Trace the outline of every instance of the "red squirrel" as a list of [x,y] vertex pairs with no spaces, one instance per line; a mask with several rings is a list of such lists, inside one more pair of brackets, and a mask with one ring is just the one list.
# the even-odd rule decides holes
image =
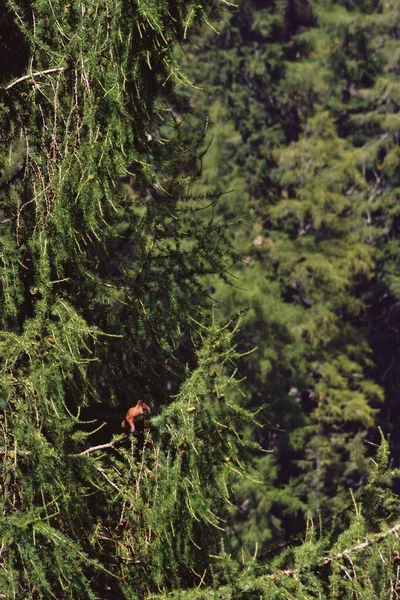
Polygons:
[[140,399],[135,406],[130,408],[127,412],[124,420],[122,421],[121,426],[124,430],[130,428],[130,432],[133,433],[135,430],[135,420],[143,420],[145,416],[151,414],[150,408],[144,401]]

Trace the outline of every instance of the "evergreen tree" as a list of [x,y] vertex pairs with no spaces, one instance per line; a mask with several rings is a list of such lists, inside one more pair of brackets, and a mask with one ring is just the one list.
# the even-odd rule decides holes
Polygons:
[[[396,226],[386,198],[395,198],[395,185],[383,173],[386,168],[396,170],[396,85],[397,7],[392,3],[359,2],[267,3],[244,1],[215,26],[220,32],[213,46],[200,40],[186,52],[196,85],[206,88],[207,103],[199,91],[192,92],[193,109],[210,106],[207,113],[211,121],[210,148],[197,189],[206,193],[216,180],[223,196],[218,209],[224,219],[238,223],[231,228],[233,242],[244,254],[235,268],[235,289],[214,287],[227,314],[250,305],[237,339],[242,350],[257,349],[239,361],[248,405],[261,410],[258,417],[265,426],[253,435],[274,454],[261,457],[258,464],[264,487],[238,484],[236,528],[250,553],[259,539],[259,522],[263,522],[262,544],[302,528],[301,515],[327,513],[344,505],[348,487],[357,488],[366,482],[368,471],[368,439],[375,439],[372,430],[380,415],[398,414],[395,407],[397,336],[397,315],[394,291],[388,291],[388,282],[396,286]],[[384,400],[383,385],[389,393]]]
[[[190,175],[181,166],[186,149],[180,133],[181,118],[175,109],[174,84],[184,79],[173,55],[173,45],[185,39],[192,22],[208,18],[220,3],[179,2],[169,8],[162,2],[79,2],[6,0],[1,10],[0,33],[3,60],[0,71],[1,236],[0,240],[1,340],[1,541],[0,592],[8,598],[137,598],[172,585],[186,586],[209,578],[208,555],[218,554],[231,474],[242,470],[246,443],[238,436],[243,422],[250,417],[229,398],[237,352],[230,343],[233,325],[216,326],[210,318],[210,301],[201,279],[209,272],[223,276],[231,254],[220,225],[199,219],[207,200],[191,196]],[[143,397],[154,415],[150,432],[139,426],[135,435],[120,434],[125,411]]]
[[[394,2],[260,2],[245,0],[225,13],[216,38],[213,25],[220,2],[128,2],[6,0],[0,14],[0,163],[1,441],[0,594],[11,598],[232,598],[396,598],[399,591],[399,570],[396,477],[389,460],[389,444],[382,438],[372,473],[366,450],[386,390],[383,415],[396,416],[397,295],[398,77],[397,29],[398,9]],[[207,87],[213,142],[207,154],[198,149],[199,129],[184,111],[201,111],[205,93],[187,86],[186,74]],[[120,434],[125,411],[141,397],[151,408],[151,416],[136,424],[135,434]],[[197,67],[181,66],[175,46],[186,42],[192,23],[212,24],[185,52]],[[218,320],[212,317],[210,293],[218,299]],[[249,449],[254,454],[253,470],[245,472]],[[301,532],[309,513],[302,544],[289,532]],[[230,316],[243,308],[242,328]],[[236,383],[237,372],[244,378],[241,396]],[[228,509],[232,482],[236,505]],[[248,407],[257,413],[257,429]],[[233,286],[220,286],[230,276]]]

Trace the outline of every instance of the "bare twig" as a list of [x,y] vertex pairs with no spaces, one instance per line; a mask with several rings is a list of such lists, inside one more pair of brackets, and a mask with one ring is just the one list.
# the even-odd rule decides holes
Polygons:
[[[114,440],[114,441],[92,447],[90,447],[79,453],[71,454],[67,455],[70,456],[77,457],[91,454],[99,450],[105,449],[108,448],[114,448],[115,442],[118,440]],[[19,454],[24,455],[30,455],[32,451],[23,450],[19,450]],[[8,450],[6,450],[0,449],[0,455],[4,455],[8,453]]]
[[95,467],[101,474],[111,486],[115,488],[121,495],[123,495],[121,491],[115,483],[106,475],[105,471],[106,470],[100,467],[96,466]]
[[85,450],[77,454],[73,454],[72,456],[79,456],[88,455],[99,450],[107,448],[113,448],[115,443],[114,441],[104,444],[103,444],[88,448]]
[[9,90],[19,83],[28,79],[34,79],[35,77],[39,77],[45,75],[66,70],[67,67],[60,67],[58,68],[53,68],[37,72],[34,72],[27,75],[21,77],[15,80],[10,84],[4,88],[7,92]]

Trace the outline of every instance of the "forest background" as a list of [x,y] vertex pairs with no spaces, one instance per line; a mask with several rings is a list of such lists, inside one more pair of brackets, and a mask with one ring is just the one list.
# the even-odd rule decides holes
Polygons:
[[[398,370],[400,134],[400,8],[396,1],[241,1],[235,6],[217,2],[76,2],[6,1],[0,16],[1,202],[1,424],[2,431],[0,597],[9,598],[177,598],[397,598],[400,586],[397,534],[399,445]],[[128,407],[142,397],[151,407],[153,416],[130,437],[120,433],[120,423]]]

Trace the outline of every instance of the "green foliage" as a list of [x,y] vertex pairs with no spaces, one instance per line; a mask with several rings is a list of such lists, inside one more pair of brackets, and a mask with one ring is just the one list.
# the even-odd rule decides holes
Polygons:
[[[237,486],[236,531],[248,557],[259,540],[262,555],[270,544],[302,529],[307,512],[327,518],[345,505],[349,487],[356,489],[367,481],[369,445],[365,441],[376,439],[372,429],[381,421],[387,431],[392,431],[392,447],[396,450],[397,396],[398,391],[397,330],[397,166],[398,63],[395,3],[353,2],[261,3],[244,0],[215,25],[220,34],[211,42],[200,37],[186,51],[185,65],[200,89],[191,92],[191,106],[210,120],[208,141],[211,145],[196,189],[206,194],[215,183],[224,194],[217,209],[223,221],[231,223],[230,236],[243,253],[233,272],[236,288],[227,289],[214,282],[215,294],[227,315],[250,306],[236,341],[244,351],[256,346],[256,352],[238,360],[247,405],[259,410],[263,429],[252,434],[273,457],[259,459],[262,487],[248,483]],[[257,535],[257,526],[262,522],[262,535]]]
[[[304,538],[298,546],[288,548],[264,566],[255,560],[247,560],[242,564],[235,562],[228,555],[223,558],[221,571],[225,573],[225,584],[218,587],[198,589],[191,592],[174,592],[168,597],[174,600],[185,599],[220,600],[225,599],[234,600],[291,598],[295,599],[328,598],[332,600],[342,598],[350,600],[355,597],[367,599],[396,596],[399,582],[399,558],[397,539],[400,523],[392,522],[387,513],[381,533],[374,533],[375,522],[382,519],[382,510],[389,492],[381,485],[384,477],[386,486],[398,473],[387,469],[388,443],[382,436],[376,459],[376,468],[366,489],[361,495],[364,499],[363,505],[354,499],[348,511],[348,522],[344,532],[340,533],[337,524],[329,532],[323,531],[312,520],[308,520]],[[368,495],[370,501],[365,501]]]
[[[238,600],[268,598],[396,598],[399,584],[396,515],[398,475],[390,463],[390,446],[383,434],[372,470],[369,459],[376,441],[375,425],[386,420],[397,462],[398,320],[399,69],[397,4],[392,1],[294,2],[242,0],[237,8],[226,5],[222,21],[214,22],[221,4],[213,0],[166,2],[6,0],[0,18],[0,180],[0,341],[1,513],[0,593],[12,598],[212,598]],[[120,434],[123,415],[141,397],[151,406],[152,416],[131,435]],[[209,23],[208,34],[198,28],[194,46],[187,41],[192,24]],[[209,313],[217,305],[220,325]],[[231,316],[242,312],[241,329]],[[185,59],[175,48],[184,43]]]
[[[0,187],[2,236],[0,246],[1,458],[1,592],[11,598],[142,597],[151,591],[196,583],[207,574],[209,552],[217,553],[226,511],[231,473],[243,471],[247,444],[240,436],[243,423],[252,417],[230,398],[237,352],[231,342],[233,325],[209,325],[211,304],[203,280],[210,273],[223,277],[233,254],[221,224],[201,218],[210,199],[193,195],[188,157],[195,161],[197,149],[183,140],[173,91],[176,81],[184,81],[173,52],[173,44],[186,38],[191,24],[209,18],[219,3],[178,2],[168,10],[164,2],[55,2],[6,0],[0,24],[5,56],[22,52],[14,68],[1,66],[0,111]],[[143,395],[156,416],[149,432],[141,425],[134,436],[118,435],[127,408]]]

